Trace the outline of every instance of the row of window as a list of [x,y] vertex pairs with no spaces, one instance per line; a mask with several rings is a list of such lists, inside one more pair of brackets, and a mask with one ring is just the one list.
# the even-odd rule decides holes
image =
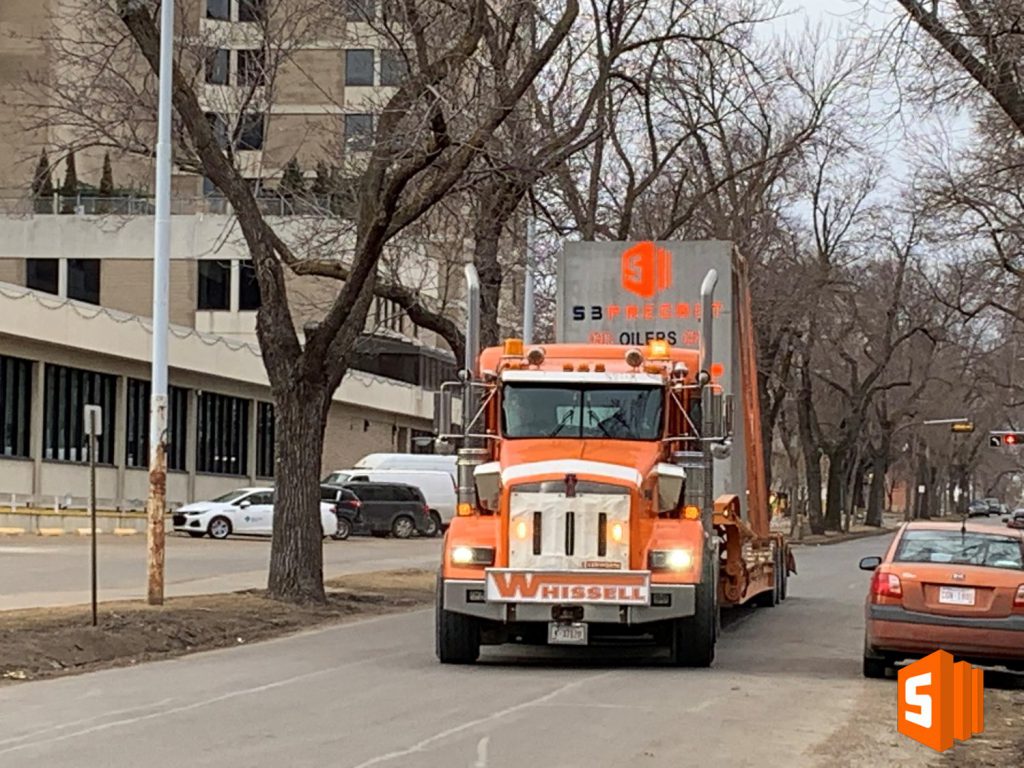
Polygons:
[[[242,311],[253,311],[259,309],[261,302],[260,291],[252,261],[240,261],[238,272],[238,281],[234,281],[231,261],[199,260],[198,265],[198,285],[197,308],[201,310],[230,310],[232,294],[237,295],[238,309]],[[63,267],[66,271],[66,290],[64,294],[67,298],[100,305],[100,281],[101,259],[65,259]],[[26,284],[28,288],[56,295],[61,295],[61,275],[62,265],[60,259],[40,259],[28,258],[26,262]]]
[[[267,83],[265,50],[261,49],[213,49],[208,52],[205,64],[205,82],[211,85],[257,87]],[[379,74],[377,78],[376,55],[374,49],[347,49],[345,53],[345,86],[399,86],[408,72],[405,59],[400,51],[388,49],[380,50]]]
[[[206,117],[219,147],[224,150],[230,148],[234,151],[255,151],[264,149],[266,130],[265,114],[260,113],[244,113],[236,120],[222,113],[208,112]],[[350,113],[343,116],[344,143],[347,149],[354,151],[368,150],[372,146],[374,126],[374,115],[366,113]]]
[[[99,405],[102,411],[96,458],[99,464],[114,465],[115,418],[117,381],[116,376],[64,366],[44,364],[43,459],[83,463],[89,460],[84,410],[86,405]],[[209,474],[248,475],[250,404],[246,399],[210,392],[197,392],[196,471]],[[0,355],[0,456],[30,458],[30,429],[33,365],[31,361]],[[149,465],[149,417],[151,384],[147,381],[128,378],[126,393],[126,432],[125,467],[143,468]],[[168,469],[186,470],[189,390],[171,386],[168,393],[168,413],[166,438]],[[274,408],[271,402],[257,402],[256,473],[263,478],[274,476]]]
[[206,17],[213,20],[248,22],[263,22],[266,17],[266,0],[206,0]]

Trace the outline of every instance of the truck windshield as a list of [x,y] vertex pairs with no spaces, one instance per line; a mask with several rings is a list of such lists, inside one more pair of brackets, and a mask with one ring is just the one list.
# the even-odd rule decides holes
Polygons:
[[617,386],[521,384],[507,384],[503,389],[502,410],[502,429],[504,436],[511,438],[605,438],[628,440],[653,440],[661,437],[662,421],[662,391],[660,387],[642,386]]

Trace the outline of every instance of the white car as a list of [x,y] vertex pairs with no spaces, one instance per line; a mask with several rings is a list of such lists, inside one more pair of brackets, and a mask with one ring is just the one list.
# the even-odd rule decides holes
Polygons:
[[[214,499],[185,505],[174,512],[172,519],[174,531],[186,533],[196,538],[209,534],[212,538],[223,539],[233,534],[258,535],[270,536],[273,529],[273,507],[274,489],[267,487],[250,487],[237,489]],[[338,521],[334,504],[322,502],[320,506],[322,528],[324,537],[338,534]]]

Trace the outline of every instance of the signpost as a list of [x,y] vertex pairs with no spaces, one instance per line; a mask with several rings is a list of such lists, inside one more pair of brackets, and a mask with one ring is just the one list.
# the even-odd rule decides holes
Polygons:
[[92,626],[97,626],[97,526],[96,503],[96,462],[97,438],[102,435],[102,410],[100,405],[84,405],[84,418],[86,434],[89,441],[89,448],[90,492],[89,503],[91,534],[91,602]]

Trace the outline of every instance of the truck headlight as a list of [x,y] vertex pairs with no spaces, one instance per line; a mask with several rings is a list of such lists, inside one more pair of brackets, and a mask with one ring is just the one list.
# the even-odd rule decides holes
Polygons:
[[677,549],[661,550],[652,550],[649,554],[649,566],[651,570],[666,570],[681,571],[690,569],[693,565],[694,560],[692,552],[688,549],[678,548]]
[[453,565],[491,565],[494,561],[494,549],[490,547],[473,547],[461,545],[453,548],[451,552],[450,558]]

